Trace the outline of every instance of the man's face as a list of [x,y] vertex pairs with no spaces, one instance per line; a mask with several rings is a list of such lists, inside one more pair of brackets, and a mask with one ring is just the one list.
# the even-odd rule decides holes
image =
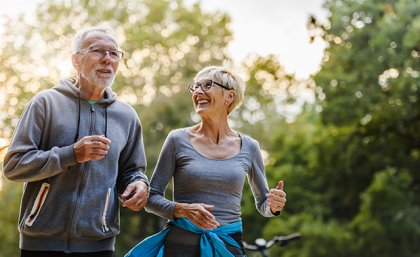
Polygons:
[[78,55],[79,65],[77,68],[80,75],[81,83],[84,79],[88,83],[96,87],[105,88],[109,86],[112,86],[120,60],[114,56],[112,51],[118,50],[118,46],[112,37],[102,32],[91,32],[82,43],[82,49],[86,49]]

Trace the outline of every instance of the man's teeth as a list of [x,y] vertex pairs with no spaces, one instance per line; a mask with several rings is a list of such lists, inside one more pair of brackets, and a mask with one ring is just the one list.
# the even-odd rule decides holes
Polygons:
[[196,102],[199,104],[204,104],[209,102],[206,100],[200,100]]

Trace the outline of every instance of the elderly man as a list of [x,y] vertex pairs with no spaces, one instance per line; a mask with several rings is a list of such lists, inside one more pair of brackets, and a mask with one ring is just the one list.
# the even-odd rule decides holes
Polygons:
[[118,100],[115,93],[111,89],[119,63],[123,57],[113,31],[107,27],[99,26],[85,29],[75,35],[72,46],[72,63],[77,72],[77,79],[64,79],[52,88],[41,92],[34,96],[26,108],[21,117],[4,160],[4,174],[10,181],[25,182],[19,221],[21,257],[36,256],[46,257],[51,256],[113,256],[115,241],[115,237],[119,232],[119,199],[123,206],[138,211],[146,205],[148,193],[148,180],[145,174],[146,165],[141,124],[136,112],[128,105]]

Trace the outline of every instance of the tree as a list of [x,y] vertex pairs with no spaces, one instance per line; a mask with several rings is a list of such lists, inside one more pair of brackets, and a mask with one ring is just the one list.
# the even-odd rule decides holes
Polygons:
[[[296,80],[294,76],[285,72],[283,67],[273,54],[265,57],[259,56],[248,56],[242,63],[245,76],[245,82],[247,86],[245,93],[245,100],[243,105],[239,109],[232,113],[232,121],[237,128],[242,132],[247,134],[258,140],[265,159],[265,164],[268,165],[275,159],[271,154],[277,149],[277,143],[272,141],[277,131],[281,130],[287,125],[287,121],[294,118],[294,117],[306,100],[302,96],[302,92],[306,93],[310,92],[313,84],[308,81],[302,81]],[[248,185],[244,185],[242,212],[244,235],[244,240],[250,242],[261,236],[264,226],[269,220],[256,213],[255,201],[252,196],[252,192]],[[273,176],[271,172],[267,170],[266,174],[270,188],[276,187],[279,177]]]
[[[343,172],[340,181],[353,181],[343,186],[341,191],[334,190],[336,206],[343,212],[341,216],[347,219],[354,219],[368,210],[359,208],[367,204],[363,201],[367,196],[360,199],[358,191],[368,193],[378,175],[390,169],[395,170],[395,179],[401,176],[408,176],[410,182],[406,186],[398,187],[401,194],[409,188],[415,192],[420,189],[415,186],[420,179],[415,167],[419,167],[420,159],[416,154],[420,148],[420,140],[416,132],[420,127],[420,111],[418,74],[420,48],[419,23],[420,5],[417,1],[402,0],[385,3],[378,1],[371,1],[358,4],[351,1],[331,2],[327,4],[332,12],[330,29],[324,30],[324,38],[331,44],[327,54],[328,58],[324,64],[321,71],[315,78],[317,85],[321,87],[325,98],[322,104],[322,119],[325,125],[345,132],[341,141],[347,148],[341,150]],[[383,250],[377,251],[364,249],[367,256],[387,254],[391,256],[393,251],[384,247],[386,241],[373,238],[369,241],[370,249],[375,244]],[[392,240],[393,231],[389,225],[398,220],[380,221],[389,244],[400,249]],[[406,249],[398,251],[400,256],[409,256],[418,248],[408,244]],[[398,235],[403,238],[403,234],[420,236],[418,229],[406,227],[407,231],[399,231]],[[413,207],[417,209],[420,203],[417,199],[408,197],[407,211]],[[385,202],[388,207],[394,206],[394,202]],[[342,112],[351,107],[352,111]],[[357,223],[359,227],[364,225]],[[356,227],[356,232],[360,229]]]
[[289,203],[297,200],[297,204],[289,204],[286,209],[290,216],[270,222],[265,226],[265,234],[276,234],[280,230],[293,232],[297,230],[305,235],[300,249],[287,251],[283,256],[417,256],[420,250],[417,243],[420,238],[419,198],[414,196],[419,194],[420,140],[418,133],[420,126],[419,78],[420,36],[420,3],[414,0],[376,1],[326,1],[325,8],[330,11],[329,23],[323,24],[312,18],[309,25],[314,36],[320,36],[328,43],[320,72],[314,76],[318,102],[310,107],[284,132],[278,132],[276,141],[279,149],[273,155],[275,160],[270,168],[272,174],[283,178],[294,187],[287,190]]
[[[2,211],[0,213],[1,228],[0,233],[0,247],[2,251],[3,256],[18,256],[18,248],[19,240],[16,231],[18,220],[20,196],[22,192],[22,186],[17,185],[17,183],[10,182],[3,179],[3,174],[0,177],[0,207]],[[9,144],[5,139],[4,141],[0,139],[0,167],[2,167],[4,157],[6,150],[5,144]]]

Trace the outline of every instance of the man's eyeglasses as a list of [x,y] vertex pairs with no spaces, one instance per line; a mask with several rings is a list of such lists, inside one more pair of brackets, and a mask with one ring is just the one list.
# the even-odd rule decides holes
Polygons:
[[203,81],[197,82],[188,86],[188,89],[190,93],[195,93],[193,92],[197,91],[200,87],[203,92],[206,92],[210,90],[214,84],[219,86],[225,89],[230,90],[232,89],[228,87],[216,82],[212,80],[205,80]]
[[96,47],[88,47],[90,48],[83,49],[77,52],[77,54],[84,54],[88,53],[92,55],[97,58],[101,58],[105,57],[106,53],[108,53],[111,59],[117,61],[117,60],[121,60],[123,58],[124,54],[123,52],[116,50],[105,49]]

